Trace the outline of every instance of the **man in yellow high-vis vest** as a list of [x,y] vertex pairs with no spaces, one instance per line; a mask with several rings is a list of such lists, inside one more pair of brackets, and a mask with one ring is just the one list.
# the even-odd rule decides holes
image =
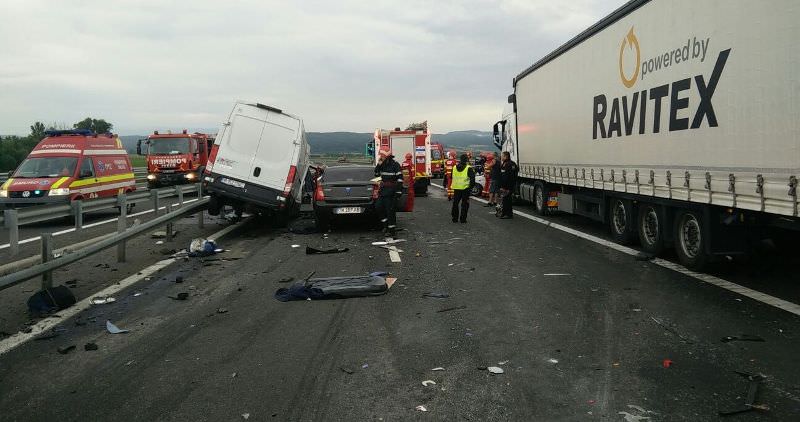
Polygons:
[[451,178],[451,188],[453,189],[452,218],[453,223],[457,222],[466,223],[467,215],[469,207],[469,198],[470,192],[475,184],[475,172],[473,168],[468,165],[468,156],[462,153],[458,164],[453,168]]

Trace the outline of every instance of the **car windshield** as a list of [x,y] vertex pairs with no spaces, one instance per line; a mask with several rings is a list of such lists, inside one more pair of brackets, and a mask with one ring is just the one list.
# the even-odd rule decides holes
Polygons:
[[353,181],[360,182],[365,182],[371,180],[374,176],[374,169],[369,167],[328,167],[323,174],[323,182],[333,183],[342,182],[349,182]]
[[167,155],[182,154],[189,153],[190,139],[188,138],[157,138],[149,140],[149,154],[165,154]]
[[73,176],[78,161],[78,157],[37,157],[26,159],[18,168],[12,177],[19,178],[31,178],[58,177]]

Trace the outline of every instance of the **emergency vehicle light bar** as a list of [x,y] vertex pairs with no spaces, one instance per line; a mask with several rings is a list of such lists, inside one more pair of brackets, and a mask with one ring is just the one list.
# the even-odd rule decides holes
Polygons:
[[53,137],[57,136],[70,135],[78,135],[87,136],[96,135],[93,131],[86,129],[72,129],[68,130],[49,130],[44,132],[46,136]]

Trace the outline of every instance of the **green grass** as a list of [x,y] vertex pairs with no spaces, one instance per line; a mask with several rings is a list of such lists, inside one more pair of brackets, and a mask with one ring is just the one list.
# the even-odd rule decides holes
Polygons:
[[136,168],[141,167],[146,167],[146,157],[137,155],[130,155],[130,158],[132,167]]

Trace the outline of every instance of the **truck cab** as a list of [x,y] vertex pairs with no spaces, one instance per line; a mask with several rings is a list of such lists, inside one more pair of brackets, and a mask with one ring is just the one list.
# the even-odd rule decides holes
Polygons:
[[428,129],[427,121],[421,123],[413,124],[404,130],[398,127],[393,130],[377,129],[373,136],[373,147],[367,149],[374,152],[373,158],[376,165],[378,158],[377,153],[383,149],[390,149],[398,161],[402,161],[406,154],[411,154],[414,168],[414,192],[418,195],[426,195],[431,177],[431,135]]
[[445,165],[444,167],[445,157],[444,147],[441,143],[430,143],[430,157],[431,173],[432,177],[437,178],[443,178],[445,171]]
[[149,188],[187,183],[193,183],[199,180],[207,164],[214,138],[202,133],[196,133],[189,134],[185,129],[179,134],[153,132],[146,140],[140,140],[137,146],[137,154],[146,156],[148,174],[147,179]]

